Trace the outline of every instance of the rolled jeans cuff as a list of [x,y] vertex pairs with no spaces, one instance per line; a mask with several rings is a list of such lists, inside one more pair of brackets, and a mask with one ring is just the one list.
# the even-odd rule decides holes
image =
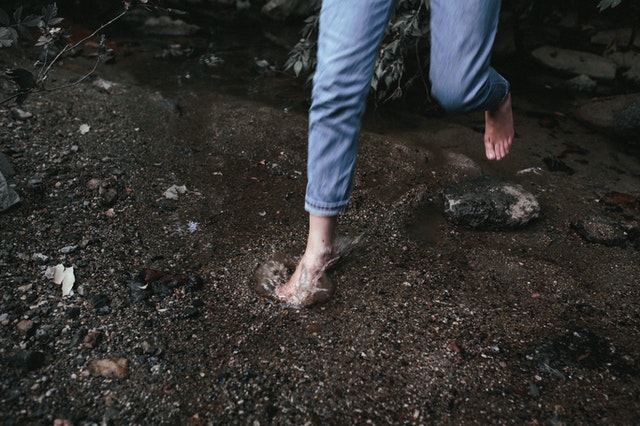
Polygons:
[[324,203],[311,200],[307,196],[305,199],[305,210],[310,214],[315,216],[328,217],[337,216],[342,213],[347,209],[348,203],[348,199],[347,201],[332,203]]
[[492,111],[498,109],[505,101],[510,91],[510,85],[508,81],[496,71],[492,68],[490,68],[487,83],[489,86],[488,95],[485,101],[479,109]]

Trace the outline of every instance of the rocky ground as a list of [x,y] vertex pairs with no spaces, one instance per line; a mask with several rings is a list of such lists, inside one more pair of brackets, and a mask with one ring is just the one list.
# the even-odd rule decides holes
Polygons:
[[[303,208],[306,138],[305,96],[298,83],[281,73],[250,73],[233,90],[220,90],[220,74],[201,84],[184,78],[186,65],[155,58],[158,47],[136,51],[150,57],[132,69],[124,59],[100,68],[99,77],[115,86],[86,82],[61,91],[30,97],[22,108],[32,116],[20,117],[9,105],[0,108],[0,148],[16,172],[7,179],[23,201],[0,215],[0,369],[0,423],[5,424],[484,424],[488,423],[633,424],[640,413],[640,278],[639,227],[640,165],[632,143],[592,130],[574,119],[575,100],[541,83],[545,75],[536,74],[527,85],[513,75],[517,140],[506,160],[493,164],[483,159],[481,114],[445,115],[395,108],[371,109],[366,117],[352,205],[341,221],[340,234],[364,237],[357,250],[330,274],[338,289],[331,302],[297,312],[259,298],[251,288],[253,271],[276,251],[299,255],[305,244],[306,218]],[[485,175],[521,185],[540,203],[540,218],[514,230],[480,231],[454,225],[443,218],[441,193],[451,184]],[[67,83],[91,62],[79,56],[56,69],[49,84]],[[74,271],[73,293],[65,297],[50,273],[58,263]],[[29,63],[2,51],[5,68]],[[173,76],[170,84],[158,87],[157,76]]]

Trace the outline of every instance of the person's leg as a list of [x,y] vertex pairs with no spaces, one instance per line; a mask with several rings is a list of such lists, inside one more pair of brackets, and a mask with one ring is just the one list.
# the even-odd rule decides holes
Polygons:
[[316,69],[313,82],[312,103],[309,113],[309,145],[307,171],[308,179],[304,208],[311,214],[319,216],[336,216],[346,209],[349,200],[358,147],[360,127],[376,59],[383,34],[396,0],[323,0],[321,8]]
[[431,0],[431,50],[430,73],[433,95],[445,109],[456,111],[484,110],[486,127],[484,140],[487,159],[500,159],[507,154],[512,143],[514,134],[509,83],[490,66],[490,58],[498,22],[501,0]]
[[323,0],[321,12],[317,56],[318,62],[313,81],[312,104],[309,114],[309,145],[307,170],[308,180],[304,207],[309,213],[309,232],[306,250],[293,275],[288,283],[276,289],[276,294],[280,299],[297,306],[305,306],[322,300],[330,292],[323,289],[330,285],[325,274],[326,267],[339,256],[334,247],[335,229],[338,215],[346,209],[350,197],[358,147],[361,121],[369,91],[374,66],[383,34],[395,4],[395,0]]

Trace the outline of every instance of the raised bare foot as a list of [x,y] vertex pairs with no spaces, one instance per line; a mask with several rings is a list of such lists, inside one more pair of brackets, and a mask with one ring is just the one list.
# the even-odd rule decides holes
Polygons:
[[495,110],[491,111],[485,111],[485,131],[484,140],[486,156],[489,160],[499,160],[505,157],[508,153],[513,142],[514,134],[514,130],[511,99],[510,92],[504,102]]

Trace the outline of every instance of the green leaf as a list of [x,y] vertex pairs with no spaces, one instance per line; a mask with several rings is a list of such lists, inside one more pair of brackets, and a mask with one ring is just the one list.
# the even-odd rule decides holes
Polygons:
[[41,16],[33,15],[29,15],[23,19],[20,23],[25,26],[30,27],[39,27],[41,22],[42,22],[42,18]]
[[0,25],[7,26],[10,24],[10,19],[6,12],[2,9],[0,9]]
[[22,14],[22,5],[20,5],[14,12],[13,16],[16,23],[19,22],[20,22]]
[[621,2],[623,0],[600,0],[599,4],[598,5],[599,10],[602,11],[610,7],[612,8],[618,6]]
[[62,22],[64,18],[58,17],[54,18],[51,18],[47,23],[48,26],[51,27],[55,26]]
[[4,27],[0,27],[0,47],[9,47],[17,44],[17,35],[16,31],[12,28]]
[[296,61],[293,67],[295,75],[298,76],[299,76],[300,72],[302,71],[303,65],[301,61]]
[[42,9],[43,20],[48,23],[52,18],[56,17],[58,12],[57,5],[55,2],[54,3],[44,6]]

